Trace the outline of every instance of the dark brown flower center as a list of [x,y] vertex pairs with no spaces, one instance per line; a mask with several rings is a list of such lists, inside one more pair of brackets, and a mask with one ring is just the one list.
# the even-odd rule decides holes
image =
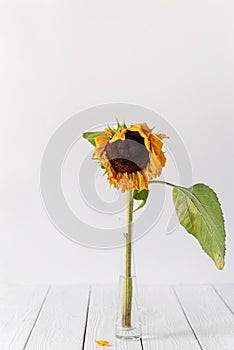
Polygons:
[[108,143],[105,148],[107,158],[111,164],[111,165],[116,172],[125,173],[131,173],[143,170],[146,166],[149,161],[149,153],[145,146],[144,142],[144,138],[136,131],[131,131],[127,130],[125,136],[125,140],[118,140],[112,143]]

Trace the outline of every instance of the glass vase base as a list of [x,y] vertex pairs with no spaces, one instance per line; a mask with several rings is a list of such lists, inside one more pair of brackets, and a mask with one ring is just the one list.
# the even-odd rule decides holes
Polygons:
[[116,326],[115,331],[115,335],[117,339],[122,340],[138,340],[141,338],[142,334],[141,327],[135,327],[127,328]]

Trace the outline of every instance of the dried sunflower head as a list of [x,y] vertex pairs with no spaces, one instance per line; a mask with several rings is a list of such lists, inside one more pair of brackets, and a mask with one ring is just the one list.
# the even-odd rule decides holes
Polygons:
[[162,149],[163,145],[162,139],[167,138],[166,134],[154,134],[146,123],[132,125],[128,128],[125,123],[121,124],[118,123],[116,128],[107,127],[104,131],[98,132],[87,132],[83,134],[83,137],[87,139],[95,146],[94,157],[100,161],[101,165],[105,170],[109,183],[123,192],[131,190],[135,190],[139,192],[143,190],[148,190],[148,181],[157,177],[161,174],[162,170],[166,163],[166,158]]

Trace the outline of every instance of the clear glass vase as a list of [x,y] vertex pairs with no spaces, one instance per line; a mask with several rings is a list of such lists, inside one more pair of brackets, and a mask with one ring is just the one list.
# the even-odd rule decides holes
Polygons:
[[118,339],[125,340],[136,340],[140,338],[142,334],[141,325],[140,315],[140,311],[138,302],[137,281],[136,281],[134,261],[133,254],[133,248],[132,243],[129,252],[129,246],[126,245],[124,248],[122,262],[122,271],[119,280],[119,286],[117,300],[117,317],[116,321],[115,334]]
[[[115,330],[115,337],[121,340],[127,339],[125,340],[136,340],[140,338],[142,334],[141,328],[141,324],[139,308],[138,303],[136,283],[136,277],[134,276],[130,277],[126,280],[125,276],[120,276],[119,283],[119,287],[118,304],[116,325]],[[131,291],[132,297],[131,304],[128,304],[127,310],[124,306],[124,301],[126,297],[124,292],[126,284],[131,285]]]

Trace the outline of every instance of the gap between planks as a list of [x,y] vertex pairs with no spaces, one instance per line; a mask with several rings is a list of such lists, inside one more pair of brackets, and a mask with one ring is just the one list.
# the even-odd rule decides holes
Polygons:
[[[211,285],[191,285],[189,286],[179,286],[175,287],[178,297],[186,315],[201,345],[203,350],[225,350],[234,349],[234,321],[233,312],[231,311],[230,302],[232,300],[234,306],[234,298],[233,293],[231,294],[230,288],[234,289],[230,286],[223,287],[223,291],[219,290],[219,294]],[[225,291],[230,296],[230,300],[228,302],[224,295]]]
[[1,285],[0,292],[0,350],[21,350],[24,348],[30,333],[34,325],[39,313],[48,290],[48,286],[17,285]]
[[144,350],[173,350],[177,349],[184,350],[202,350],[198,342],[184,313],[180,303],[176,296],[172,287],[168,286],[142,286],[140,289],[141,303],[143,307],[142,312],[143,340],[142,338]]
[[[75,349],[90,350],[96,350],[95,339],[110,339],[113,345],[110,349],[133,350],[155,350],[186,349],[221,350],[234,349],[234,285],[218,285],[212,286],[200,285],[167,287],[143,286],[142,301],[146,312],[143,318],[143,339],[137,342],[121,342],[114,339],[114,328],[116,308],[116,295],[117,287],[109,286],[94,286],[90,289],[86,285],[86,292],[81,292],[82,286],[69,286],[58,287],[12,287],[1,291],[0,305],[2,309],[2,323],[0,323],[1,332],[6,335],[5,340],[1,337],[0,341],[1,349],[20,350],[18,349],[32,350],[49,348],[55,350],[71,350]],[[146,332],[151,333],[151,340],[145,336]],[[6,312],[8,305],[12,308]],[[61,308],[61,301],[65,304]],[[73,314],[74,306],[77,310]]]
[[26,340],[25,344],[23,348],[23,350],[25,350],[31,335],[33,330],[34,329],[40,314],[47,298],[49,292],[51,287],[48,287],[48,288],[45,295],[44,300],[42,302],[41,307],[40,307],[37,315],[35,319],[34,323]]
[[68,286],[52,286],[48,295],[31,334],[25,350],[41,350],[45,349],[56,350],[73,350],[82,349],[86,327],[87,311],[89,295],[89,286],[66,285]]

